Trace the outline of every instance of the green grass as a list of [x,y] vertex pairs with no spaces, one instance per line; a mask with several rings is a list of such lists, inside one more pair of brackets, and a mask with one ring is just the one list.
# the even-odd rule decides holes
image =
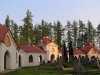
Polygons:
[[[74,70],[66,70],[68,71],[64,70],[55,70],[55,64],[43,64],[45,65],[41,65],[32,67],[27,67],[14,71],[6,73],[0,73],[0,75],[60,75],[73,74],[78,75],[80,74],[74,73]],[[90,75],[88,74],[95,75],[100,74],[100,71],[93,71],[89,72],[86,72],[81,75]],[[83,65],[85,68],[90,67],[92,69],[91,65],[88,64],[87,66],[87,64],[83,64]],[[69,65],[73,65],[74,64],[69,63]]]
[[70,68],[70,67],[74,68],[74,63],[63,63],[64,68]]
[[93,64],[89,64],[85,63],[81,65],[83,66],[85,70],[95,70],[100,68],[93,68]]
[[73,70],[68,71],[62,70],[55,70],[55,64],[46,64],[42,65],[33,67],[27,67],[14,71],[7,73],[1,73],[0,75],[52,75],[50,74],[55,75],[62,75],[69,74],[73,73]]

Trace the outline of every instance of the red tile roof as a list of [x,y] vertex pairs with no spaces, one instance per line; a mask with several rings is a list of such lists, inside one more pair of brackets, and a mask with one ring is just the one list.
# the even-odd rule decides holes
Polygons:
[[100,54],[100,49],[96,48],[98,47],[93,47],[99,52]]
[[62,51],[60,50],[58,50],[58,53],[62,53]]
[[86,44],[86,46],[92,46],[92,44],[88,41]]
[[94,46],[84,46],[83,48],[87,54],[93,47]]
[[44,38],[42,41],[42,43],[46,44],[46,45],[52,42],[49,38]]
[[20,49],[21,49],[28,52],[46,52],[44,51],[40,48],[36,46],[27,46],[19,45]]
[[9,29],[0,24],[0,41],[3,42],[4,42],[5,37],[7,33],[9,30]]
[[[73,54],[87,54],[82,50],[73,50]],[[69,53],[69,50],[66,51]]]

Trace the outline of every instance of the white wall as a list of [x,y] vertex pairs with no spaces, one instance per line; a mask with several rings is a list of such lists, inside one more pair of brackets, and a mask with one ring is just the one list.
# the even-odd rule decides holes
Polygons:
[[10,39],[11,45],[10,47],[6,47],[4,43],[0,43],[1,48],[0,46],[1,50],[0,48],[0,72],[3,71],[4,71],[4,56],[6,51],[9,51],[11,57],[10,58],[9,67],[10,69],[14,69],[18,68],[18,63],[16,63],[16,53],[18,53],[18,50],[16,50],[17,47],[14,41],[10,32],[10,31],[5,35],[8,35]]
[[[40,61],[39,63],[38,61],[40,54],[42,57],[42,61],[47,58],[45,58],[45,53],[40,52],[42,53],[29,52],[25,52],[21,53],[20,51],[19,55],[21,55],[21,60],[22,58],[21,63],[22,63],[21,66],[24,67],[31,66],[35,66],[40,65]],[[29,62],[29,56],[32,55],[33,57],[33,62]]]

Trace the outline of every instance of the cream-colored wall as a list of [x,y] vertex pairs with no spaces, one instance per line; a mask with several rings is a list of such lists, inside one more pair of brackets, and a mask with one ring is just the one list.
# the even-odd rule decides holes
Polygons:
[[[46,60],[45,53],[41,53],[29,52],[20,52],[19,55],[21,55],[21,66],[24,67],[31,66],[35,66],[40,65],[39,59],[38,61],[40,54],[42,57],[42,62],[45,58]],[[33,57],[33,62],[29,62],[29,56],[32,55]]]
[[[49,44],[46,46],[47,54],[46,55],[47,59],[46,57],[47,61],[51,61],[51,55],[54,54],[55,58],[56,61],[58,54],[58,46],[53,42]],[[54,48],[55,52],[51,52],[51,49]]]
[[[100,59],[100,53],[96,50],[93,48],[88,52],[87,56],[88,54],[89,61],[91,61],[91,57],[94,56],[95,56],[96,59],[98,56],[99,61]],[[75,57],[79,58],[79,55],[81,55],[81,57],[84,56],[84,58],[86,54],[79,54],[75,54],[74,57],[77,56]],[[91,50],[93,50],[97,53],[94,54],[91,54]],[[69,60],[69,53],[67,53],[67,56]]]
[[[76,56],[78,60],[79,56],[80,55],[82,56],[80,57],[84,56],[84,58],[86,54],[78,54],[74,54],[74,58]],[[68,60],[69,62],[69,53],[67,53]]]
[[18,50],[16,50],[16,46],[17,47],[14,41],[10,32],[10,31],[5,35],[8,35],[10,39],[11,45],[10,47],[6,47],[4,43],[0,43],[1,48],[0,51],[0,72],[4,71],[4,56],[6,51],[9,51],[11,58],[10,57],[9,69],[14,69],[18,68],[18,63],[16,63],[16,56],[15,56],[17,52],[18,54]]
[[[88,52],[88,57],[90,62],[91,61],[91,57],[94,56],[96,57],[94,58],[97,58],[97,56],[100,61],[100,57],[98,52],[96,52],[98,51],[93,48]],[[91,54],[91,50],[94,50],[96,53],[95,54]]]

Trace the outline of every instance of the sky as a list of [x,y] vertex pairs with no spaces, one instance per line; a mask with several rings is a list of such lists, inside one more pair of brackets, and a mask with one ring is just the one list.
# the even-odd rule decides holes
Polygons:
[[53,24],[55,20],[56,23],[58,19],[64,27],[66,25],[68,20],[72,23],[73,23],[73,20],[77,21],[77,22],[82,19],[83,23],[87,24],[88,20],[92,22],[94,28],[97,28],[98,24],[99,26],[100,20],[100,0],[0,0],[0,23],[3,24],[5,23],[6,16],[9,15],[10,20],[15,20],[13,21],[19,25],[23,25],[23,21],[21,20],[26,17],[26,13],[29,8],[30,13],[31,11],[33,16],[34,14],[33,21],[33,25],[37,24],[41,24],[42,19],[47,22]]

